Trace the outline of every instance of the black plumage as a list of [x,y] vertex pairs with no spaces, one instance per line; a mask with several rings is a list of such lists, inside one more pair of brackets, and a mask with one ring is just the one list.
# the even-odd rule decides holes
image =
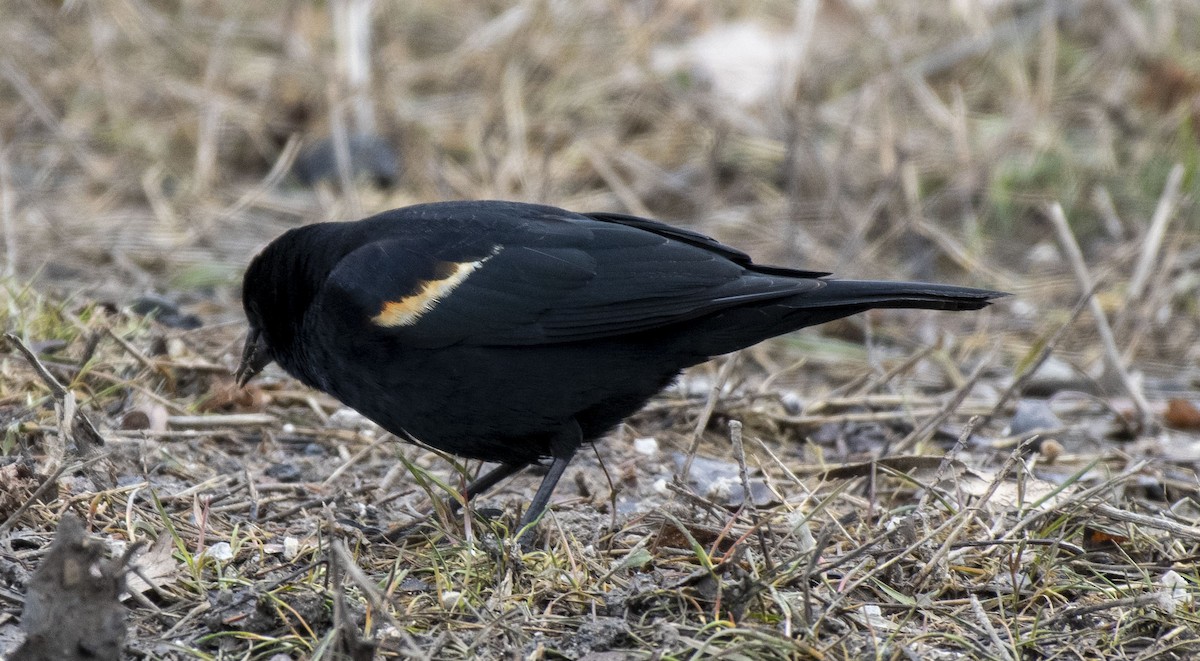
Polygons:
[[431,203],[390,211],[357,222],[316,224],[288,231],[265,248],[251,263],[244,278],[243,304],[251,327],[238,377],[243,384],[272,359],[305,384],[327,392],[401,438],[411,437],[453,454],[502,464],[469,487],[469,497],[541,458],[554,460],[524,519],[526,523],[540,516],[559,477],[582,442],[598,439],[672,381],[683,368],[787,332],[874,308],[981,309],[1001,293],[939,284],[825,279],[828,274],[753,264],[747,254],[696,233],[649,220],[612,213],[577,214],[553,207],[494,201]]

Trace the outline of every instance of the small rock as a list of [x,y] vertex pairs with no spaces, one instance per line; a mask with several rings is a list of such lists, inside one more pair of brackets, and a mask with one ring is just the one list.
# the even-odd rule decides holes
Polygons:
[[1047,241],[1043,241],[1034,245],[1027,253],[1029,261],[1033,264],[1045,266],[1061,263],[1063,258],[1061,253],[1057,247],[1052,243]]
[[727,502],[733,499],[734,492],[740,489],[740,485],[736,484],[735,478],[729,477],[723,477],[707,482],[707,488],[703,494],[707,498],[716,502]]
[[657,439],[653,437],[636,438],[633,443],[635,452],[647,456],[656,456],[659,452],[659,445]]
[[202,555],[211,558],[220,562],[227,562],[233,559],[234,555],[231,545],[227,542],[222,541],[206,548]]
[[781,402],[786,412],[790,415],[802,415],[807,403],[800,394],[794,391],[785,391],[780,398]]
[[376,429],[376,425],[360,413],[348,407],[342,407],[329,416],[329,425],[335,428],[359,432]]
[[299,541],[297,538],[288,536],[283,539],[283,557],[288,561],[295,559],[299,553]]
[[148,317],[168,327],[186,330],[192,330],[202,326],[202,321],[195,315],[183,313],[173,301],[158,295],[150,294],[137,298],[129,304],[129,311],[138,315]]
[[291,462],[282,462],[273,464],[265,469],[264,473],[268,476],[276,479],[281,482],[295,482],[300,480],[302,475],[301,469]]
[[[399,156],[390,143],[380,136],[371,134],[360,134],[349,137],[347,146],[352,177],[365,177],[381,188],[389,188],[395,185],[399,178],[401,166]],[[339,176],[335,144],[331,137],[323,137],[300,151],[292,168],[292,172],[301,183],[311,187],[321,181],[336,181]]]
[[1039,430],[1046,430],[1061,429],[1064,425],[1045,400],[1029,399],[1024,399],[1017,402],[1016,410],[1008,426],[1007,435],[1018,436],[1029,434]]
[[1194,600],[1189,581],[1174,570],[1167,570],[1160,579],[1160,584],[1166,591],[1166,602],[1171,605],[1166,609],[1172,614],[1178,606],[1190,607]]
[[455,591],[447,591],[442,593],[440,600],[443,608],[449,610],[456,608],[462,602],[462,596],[461,592]]
[[399,591],[411,593],[428,592],[433,590],[433,586],[419,578],[408,576],[403,579],[398,587]]
[[[735,464],[705,457],[697,456],[693,460],[690,470],[689,486],[709,499],[726,507],[733,508],[740,507],[744,500],[744,490],[741,483],[739,467]],[[763,480],[751,478],[749,482],[751,498],[756,506],[765,506],[777,502],[776,497]],[[677,452],[674,458],[677,468],[681,469],[686,461],[686,454]]]
[[697,375],[690,375],[676,381],[669,389],[685,397],[707,397],[712,388],[712,381],[705,375],[699,374]]
[[1037,397],[1047,397],[1063,390],[1075,390],[1095,394],[1096,388],[1094,383],[1073,366],[1065,361],[1054,356],[1050,356],[1026,382],[1022,394],[1026,396]]

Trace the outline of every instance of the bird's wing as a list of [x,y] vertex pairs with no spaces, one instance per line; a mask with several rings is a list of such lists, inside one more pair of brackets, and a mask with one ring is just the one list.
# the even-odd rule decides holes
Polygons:
[[776,274],[797,277],[817,278],[831,275],[830,273],[754,264],[750,256],[742,251],[722,243],[706,235],[653,220],[630,215],[608,212],[584,213],[589,218],[604,222],[620,224],[654,233],[667,238],[689,244],[723,256],[732,261],[758,273]]
[[655,231],[638,222],[571,215],[563,218],[527,218],[505,225],[504,231],[480,231],[480,227],[449,222],[439,230],[391,234],[367,244],[346,257],[330,275],[321,298],[322,307],[343,309],[336,314],[351,314],[413,346],[433,347],[457,344],[514,346],[578,341],[647,331],[751,302],[785,297],[825,286],[806,272],[779,270],[758,271],[742,253],[703,236],[681,230]]

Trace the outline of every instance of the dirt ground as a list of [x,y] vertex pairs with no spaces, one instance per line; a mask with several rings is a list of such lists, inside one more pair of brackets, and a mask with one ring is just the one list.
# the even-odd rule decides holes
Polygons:
[[[1195,206],[1200,149],[1200,5],[1117,0],[886,2],[863,0],[462,3],[347,0],[278,3],[0,0],[0,371],[0,658],[180,659],[479,658],[527,659],[1192,658],[1200,653],[1200,229]],[[510,533],[541,476],[518,475],[456,515],[444,504],[482,467],[396,440],[336,401],[271,369],[243,391],[231,379],[245,329],[239,301],[240,272],[257,249],[287,228],[442,199],[511,199],[650,216],[705,232],[771,262],[862,278],[927,279],[1007,290],[1014,295],[980,314],[880,311],[794,334],[693,369],[612,435],[576,457],[529,552]],[[403,530],[393,542],[372,541],[376,530]]]

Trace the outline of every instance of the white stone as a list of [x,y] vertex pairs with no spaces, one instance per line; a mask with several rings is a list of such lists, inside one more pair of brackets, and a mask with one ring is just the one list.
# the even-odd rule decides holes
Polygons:
[[642,455],[649,456],[656,456],[659,451],[659,445],[657,439],[653,437],[642,437],[634,440],[633,445],[636,452]]

